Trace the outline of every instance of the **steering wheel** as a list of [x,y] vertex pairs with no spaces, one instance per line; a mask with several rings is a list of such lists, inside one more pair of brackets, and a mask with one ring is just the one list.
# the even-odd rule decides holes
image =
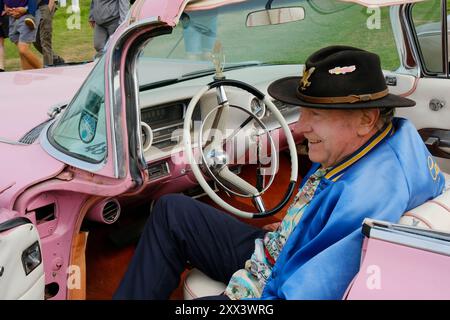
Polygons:
[[[200,185],[212,200],[222,208],[238,216],[246,218],[262,218],[275,214],[285,206],[292,194],[297,180],[298,167],[296,147],[294,139],[286,121],[278,109],[268,97],[254,87],[246,83],[235,80],[224,79],[216,80],[199,90],[189,103],[185,115],[183,131],[183,136],[185,155],[195,177]],[[230,170],[227,155],[223,148],[224,142],[234,138],[237,132],[252,121],[256,121],[267,136],[270,142],[272,150],[271,155],[272,167],[278,168],[278,155],[270,132],[256,114],[258,110],[253,113],[245,108],[229,104],[224,87],[226,86],[238,88],[246,91],[264,103],[274,116],[280,125],[286,137],[290,153],[291,168],[290,181],[284,196],[274,208],[266,210],[263,202],[262,195],[270,186],[276,174],[272,174],[271,178],[267,186],[261,191]],[[248,117],[227,139],[217,138],[221,135],[214,135],[211,142],[203,148],[203,128],[206,121],[212,114],[216,114],[213,125],[219,132],[223,132],[230,112],[233,107],[247,113]],[[194,157],[191,135],[191,127],[194,110],[200,99],[209,91],[215,88],[217,93],[218,106],[214,108],[203,118],[200,126],[198,143],[199,161]],[[229,204],[217,195],[207,182],[203,175],[198,162],[199,162],[221,189],[241,197],[252,198],[253,204],[259,213],[243,211]],[[237,188],[239,191],[232,190]]]

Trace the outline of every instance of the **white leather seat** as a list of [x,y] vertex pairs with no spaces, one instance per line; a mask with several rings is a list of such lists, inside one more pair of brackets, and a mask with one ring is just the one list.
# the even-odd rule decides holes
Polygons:
[[[446,181],[446,186],[443,194],[425,203],[420,206],[405,213],[401,218],[399,222],[401,224],[409,225],[448,232],[450,232],[450,175],[444,173]],[[199,270],[194,268],[187,274],[184,284],[184,299],[189,300],[206,296],[219,295],[226,289],[226,284],[213,280]]]
[[196,298],[208,296],[219,295],[225,291],[226,285],[218,281],[212,279],[199,270],[194,268],[188,274],[185,279],[183,288],[185,300],[191,300]]
[[401,218],[399,222],[401,224],[415,226],[427,229],[438,230],[446,232],[450,232],[450,175],[444,173],[446,181],[446,186],[443,194],[405,213]]

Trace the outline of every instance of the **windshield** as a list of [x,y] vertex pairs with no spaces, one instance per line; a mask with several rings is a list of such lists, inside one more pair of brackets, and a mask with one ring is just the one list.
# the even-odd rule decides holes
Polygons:
[[104,99],[105,92],[104,69],[105,62],[104,56],[96,65],[87,80],[69,105],[68,108],[57,122],[54,123],[48,135],[49,141],[58,149],[79,159],[93,163],[99,163],[105,158],[106,152],[106,129]]
[[250,12],[264,9],[267,1],[246,1],[209,10],[195,11],[185,11],[180,18],[180,22],[170,35],[162,35],[150,41],[140,58],[141,69],[156,68],[157,72],[139,73],[140,85],[145,85],[168,79],[176,79],[188,76],[192,77],[195,72],[214,71],[211,56],[215,48],[222,48],[224,57],[225,67],[251,66],[257,64],[303,64],[311,53],[326,46],[337,44],[354,46],[380,54],[383,69],[394,70],[400,65],[389,18],[389,8],[369,9],[359,5],[330,0],[301,1],[284,0],[272,1],[272,8],[300,6],[305,9],[305,19],[284,24],[246,27],[246,18]]
[[[138,80],[141,92],[186,80],[215,74],[213,56],[222,61],[225,70],[251,68],[259,66],[260,70],[271,65],[302,65],[309,55],[319,49],[329,45],[350,45],[371,51],[380,55],[383,69],[394,70],[399,66],[399,60],[389,18],[389,8],[369,9],[359,5],[331,0],[270,0],[272,8],[293,7],[304,7],[304,19],[281,24],[247,27],[247,18],[250,13],[265,9],[266,1],[252,0],[231,4],[208,10],[193,10],[191,5],[180,17],[180,21],[171,34],[164,34],[150,40],[140,55],[138,65]],[[105,90],[104,57],[98,63],[64,113],[53,125],[48,136],[52,145],[66,154],[91,163],[99,163],[105,159],[107,147],[104,98]],[[154,103],[155,95],[141,100],[148,104]],[[298,72],[299,68],[287,68],[293,72]],[[271,74],[275,69],[267,68]]]

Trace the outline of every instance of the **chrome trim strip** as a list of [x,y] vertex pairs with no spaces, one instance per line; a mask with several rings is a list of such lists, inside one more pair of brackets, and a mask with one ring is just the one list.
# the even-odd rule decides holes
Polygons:
[[264,204],[264,202],[261,196],[257,196],[252,199],[253,200],[256,207],[259,211],[260,212],[262,213],[266,211]]
[[128,37],[131,32],[144,26],[154,23],[158,23],[161,21],[159,17],[151,17],[130,25],[129,25],[117,39],[113,42],[111,44],[108,51],[110,64],[106,66],[108,79],[110,108],[111,140],[114,175],[117,178],[123,178],[126,174],[125,170],[126,166],[122,152],[117,152],[118,146],[123,146],[122,130],[125,129],[120,126],[121,120],[121,98],[120,75],[120,66],[121,54],[115,54],[117,49],[119,49],[122,45],[122,41]]
[[67,154],[62,152],[54,147],[48,140],[47,133],[50,127],[54,121],[50,121],[44,128],[41,133],[39,139],[41,145],[44,150],[51,156],[60,161],[64,163],[72,166],[78,168],[91,172],[96,172],[100,170],[105,166],[107,157],[102,162],[95,164],[91,163],[77,159]]
[[141,130],[141,114],[139,98],[140,100],[140,94],[138,80],[138,75],[137,68],[138,58],[143,49],[149,41],[145,41],[137,50],[135,57],[131,63],[131,67],[133,71],[133,83],[135,95],[135,113],[137,124],[136,129],[135,127],[138,147],[138,164],[141,170],[145,170],[147,167],[147,163],[144,154],[142,137]]
[[164,130],[175,127],[179,127],[180,125],[183,126],[183,121],[175,123],[174,124],[162,127],[160,127],[156,128],[152,127],[152,131],[154,132],[158,132]]
[[445,255],[450,256],[450,243],[442,240],[429,237],[423,235],[419,235],[396,230],[381,228],[376,226],[372,226],[370,232],[370,238],[379,239],[379,240],[391,242],[397,244],[433,252]]
[[448,47],[448,42],[447,11],[447,1],[441,1],[441,17],[442,21],[441,26],[441,31],[442,47],[441,52],[443,52],[443,57],[442,55],[443,63],[443,72],[446,77],[448,77],[449,73]]
[[[406,24],[402,26],[402,20],[407,24],[406,13],[407,7],[394,6],[390,8],[390,19],[393,33],[395,41],[401,64],[396,71],[397,72],[414,76],[419,78],[420,74],[420,64],[417,59],[418,56],[416,50],[414,41],[410,40],[414,38],[412,38],[411,32]],[[408,43],[413,52],[414,56],[415,66],[408,65],[408,51],[406,47],[405,48],[405,43]]]
[[20,141],[15,141],[4,138],[1,138],[0,136],[0,143],[4,143],[14,145],[25,146],[29,145],[29,144],[18,142]]

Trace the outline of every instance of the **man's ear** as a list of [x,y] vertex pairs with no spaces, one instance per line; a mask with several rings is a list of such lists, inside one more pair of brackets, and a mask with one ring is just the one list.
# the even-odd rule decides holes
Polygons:
[[377,130],[377,127],[378,121],[380,117],[380,110],[378,109],[362,109],[361,112],[357,132],[359,136],[365,136]]

